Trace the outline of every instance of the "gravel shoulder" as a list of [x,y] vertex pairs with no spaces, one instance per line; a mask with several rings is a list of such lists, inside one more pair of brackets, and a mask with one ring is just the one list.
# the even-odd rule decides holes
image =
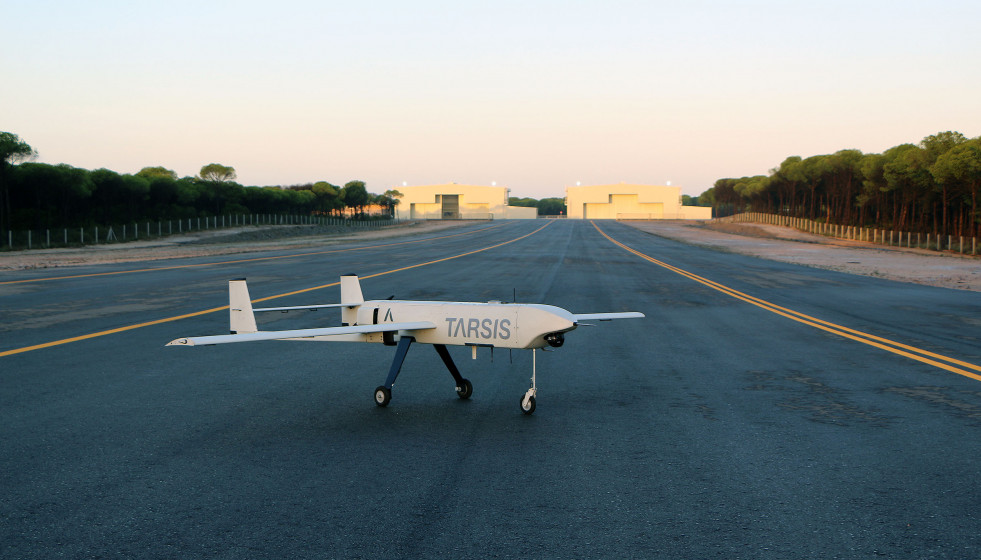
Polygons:
[[259,251],[294,249],[328,246],[346,242],[381,239],[457,228],[476,223],[472,221],[429,221],[425,222],[408,222],[371,231],[354,231],[343,226],[290,225],[286,226],[250,226],[197,232],[146,241],[68,248],[46,249],[0,253],[0,270],[19,270],[158,260],[220,255]]
[[651,234],[695,245],[773,260],[861,275],[932,286],[975,291],[981,291],[981,260],[977,257],[923,250],[880,246],[869,243],[835,239],[802,232],[788,227],[765,224],[734,224],[681,221],[637,221],[624,223]]

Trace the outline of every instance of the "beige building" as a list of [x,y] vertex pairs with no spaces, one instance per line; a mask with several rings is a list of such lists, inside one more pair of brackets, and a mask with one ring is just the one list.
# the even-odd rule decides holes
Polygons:
[[436,185],[396,187],[403,195],[397,208],[397,215],[404,219],[537,219],[537,208],[513,207],[508,205],[509,190],[505,187],[468,185],[461,185],[454,183]]
[[681,187],[627,184],[621,184],[566,187],[568,219],[617,219],[621,220],[634,219],[642,220],[655,219],[711,219],[711,207],[681,206]]

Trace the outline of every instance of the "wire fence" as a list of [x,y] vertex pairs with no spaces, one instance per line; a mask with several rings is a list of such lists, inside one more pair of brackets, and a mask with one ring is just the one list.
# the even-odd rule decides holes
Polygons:
[[136,222],[104,226],[95,226],[71,228],[7,231],[0,250],[7,251],[68,247],[142,241],[197,232],[251,226],[280,225],[308,225],[337,226],[353,230],[370,230],[397,224],[405,220],[394,218],[372,218],[359,220],[342,217],[262,214],[239,214],[171,220]]
[[712,220],[713,223],[756,223],[778,225],[790,227],[809,233],[841,239],[860,241],[889,246],[954,252],[967,255],[978,255],[978,237],[970,237],[890,230],[886,229],[838,225],[806,219],[772,214],[751,212],[738,214]]

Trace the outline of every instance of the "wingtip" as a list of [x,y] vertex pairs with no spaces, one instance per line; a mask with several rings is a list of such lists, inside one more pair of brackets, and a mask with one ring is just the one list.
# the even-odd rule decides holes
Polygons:
[[194,342],[187,338],[178,338],[166,344],[165,346],[194,346]]

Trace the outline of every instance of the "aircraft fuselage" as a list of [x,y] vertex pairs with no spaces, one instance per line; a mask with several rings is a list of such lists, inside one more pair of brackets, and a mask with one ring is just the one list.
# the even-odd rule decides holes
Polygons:
[[[548,345],[545,336],[562,333],[575,329],[577,324],[573,315],[564,309],[550,305],[530,304],[412,301],[386,300],[376,300],[363,302],[357,311],[357,325],[379,325],[409,321],[425,321],[433,324],[436,328],[413,331],[412,336],[421,343],[452,345],[472,345],[519,349],[541,348]],[[365,333],[364,342],[393,342],[399,338],[390,333]]]

